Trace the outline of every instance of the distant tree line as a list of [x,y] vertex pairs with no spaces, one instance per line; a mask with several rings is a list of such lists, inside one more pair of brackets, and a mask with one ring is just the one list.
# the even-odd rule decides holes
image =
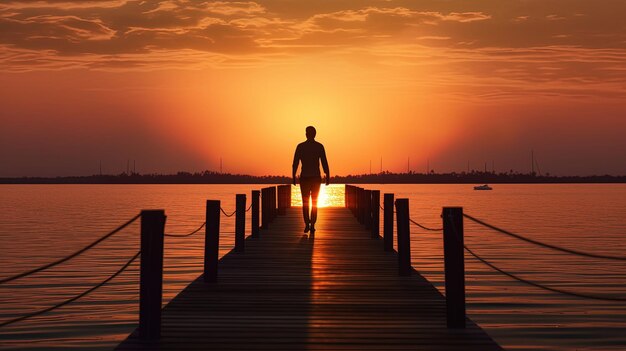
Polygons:
[[[376,174],[369,174],[338,176],[332,177],[331,182],[361,184],[369,183],[388,184],[450,184],[459,183],[463,184],[506,183],[626,183],[626,176],[599,175],[587,176],[558,176],[516,173],[512,172],[503,173],[481,172],[474,171],[469,173],[464,172],[438,173],[398,173],[384,172]],[[55,177],[30,177],[0,178],[0,184],[285,184],[291,182],[291,177],[283,176],[258,176],[239,174],[222,173],[211,171],[201,172],[179,172],[175,174],[152,174],[124,173],[116,175],[102,175]]]

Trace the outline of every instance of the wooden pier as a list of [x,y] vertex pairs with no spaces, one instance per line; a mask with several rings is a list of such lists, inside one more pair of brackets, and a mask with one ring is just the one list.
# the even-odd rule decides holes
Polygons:
[[410,275],[398,275],[398,257],[396,251],[385,250],[383,239],[357,222],[349,208],[320,208],[315,235],[304,234],[301,208],[281,208],[281,214],[256,236],[245,238],[244,249],[232,251],[219,260],[219,272],[215,282],[206,282],[201,275],[164,307],[161,316],[160,337],[146,340],[136,331],[118,346],[117,350],[476,350],[502,350],[482,329],[469,319],[465,319],[465,328],[448,328],[446,322],[446,300],[436,288],[411,267]]

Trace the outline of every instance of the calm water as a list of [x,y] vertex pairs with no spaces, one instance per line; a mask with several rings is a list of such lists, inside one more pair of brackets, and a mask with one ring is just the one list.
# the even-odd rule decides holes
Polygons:
[[[234,210],[235,193],[248,193],[262,185],[0,185],[0,277],[5,277],[49,262],[74,251],[114,228],[143,209],[160,208],[167,210],[167,233],[184,233],[192,231],[204,221],[204,203],[206,199],[220,199],[226,212]],[[623,256],[626,251],[626,185],[495,185],[492,192],[477,192],[467,185],[372,185],[367,187],[409,198],[411,218],[427,226],[441,227],[441,206],[463,206],[466,212],[493,224],[536,239],[584,251]],[[558,295],[522,285],[504,277],[466,255],[468,314],[508,350],[626,350],[626,303],[585,300]],[[127,271],[93,294],[53,312],[0,329],[0,349],[111,349],[135,328],[138,317],[138,266],[134,263]],[[525,278],[558,288],[592,294],[626,297],[626,262],[575,257],[532,246],[466,222],[466,245],[500,267]],[[49,271],[0,286],[0,321],[50,306],[79,293],[106,278],[138,250],[138,227],[136,223],[87,253]],[[202,272],[203,232],[188,238],[165,238],[164,304]],[[413,265],[438,287],[442,288],[442,255],[441,234],[424,231],[411,226]],[[233,246],[234,218],[222,218],[221,252],[225,255]],[[321,201],[325,205],[343,205],[343,185],[325,188]],[[302,203],[294,187],[293,205]]]

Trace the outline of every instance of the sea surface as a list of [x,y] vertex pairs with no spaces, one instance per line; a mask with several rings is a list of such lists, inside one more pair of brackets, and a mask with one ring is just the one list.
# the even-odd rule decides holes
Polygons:
[[[206,199],[220,200],[227,214],[235,210],[235,193],[247,193],[267,185],[0,185],[0,279],[25,271],[68,255],[109,232],[144,209],[165,209],[167,217],[166,233],[183,234],[193,231],[204,222]],[[626,256],[626,185],[592,184],[540,185],[494,185],[493,191],[474,191],[471,185],[373,185],[360,185],[410,200],[410,218],[425,226],[439,229],[442,225],[440,215],[443,206],[463,206],[464,212],[494,225],[536,240],[577,250],[607,255]],[[626,302],[591,300],[561,295],[517,282],[486,266],[466,253],[467,314],[508,350],[626,350]],[[89,295],[49,313],[0,328],[0,349],[39,350],[110,350],[136,328],[138,317],[138,265],[136,261],[122,274]],[[548,287],[597,296],[626,298],[626,261],[587,258],[558,252],[523,242],[465,220],[465,243],[473,251],[505,271]],[[125,264],[139,249],[139,225],[137,221],[89,251],[57,267],[0,286],[0,322],[57,304],[101,282]],[[201,274],[204,242],[202,229],[198,234],[185,238],[165,237],[164,304]],[[412,265],[441,290],[443,286],[442,233],[423,230],[411,225]],[[234,244],[234,218],[221,217],[220,255],[227,253]],[[320,206],[343,206],[343,184],[322,188]],[[292,205],[300,205],[299,189],[293,187]],[[249,233],[250,223],[248,216],[245,231]]]

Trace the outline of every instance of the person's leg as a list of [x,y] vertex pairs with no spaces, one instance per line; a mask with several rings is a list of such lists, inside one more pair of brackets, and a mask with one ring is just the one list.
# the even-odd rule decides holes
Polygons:
[[302,203],[303,215],[304,221],[307,226],[310,224],[309,209],[309,200],[311,192],[311,183],[308,179],[304,178],[300,178],[300,183],[302,198]]
[[311,216],[311,225],[313,231],[313,227],[316,222],[317,218],[317,202],[321,184],[321,179],[316,179],[311,185],[311,197],[312,201]]

